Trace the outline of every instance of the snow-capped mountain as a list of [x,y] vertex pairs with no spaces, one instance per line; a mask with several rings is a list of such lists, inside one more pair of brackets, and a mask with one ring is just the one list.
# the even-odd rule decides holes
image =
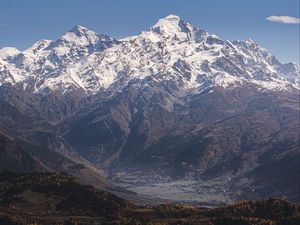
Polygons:
[[146,31],[140,33],[139,35],[117,40],[105,35],[100,35],[81,26],[76,26],[55,41],[41,40],[29,48],[21,52],[13,48],[4,48],[0,50],[0,86],[7,83],[18,84],[37,93],[42,93],[59,89],[62,93],[76,89],[81,89],[90,94],[94,94],[102,90],[111,88],[120,89],[132,79],[143,79],[147,77],[152,77],[159,80],[174,80],[180,83],[184,89],[200,91],[210,86],[221,86],[225,88],[230,88],[246,84],[253,84],[259,88],[273,90],[289,90],[293,88],[299,89],[299,65],[293,64],[282,64],[273,56],[250,39],[245,41],[225,41],[215,35],[210,34],[184,21],[174,14],[161,19]]
[[294,199],[300,199],[296,184],[286,179],[290,174],[299,169],[296,160],[299,156],[299,69],[299,65],[292,63],[282,64],[266,50],[250,39],[243,41],[226,41],[216,36],[193,26],[174,15],[169,15],[138,35],[118,40],[108,36],[98,34],[79,25],[64,34],[57,41],[41,40],[29,48],[21,52],[14,48],[4,48],[0,50],[0,132],[44,146],[61,153],[74,156],[78,155],[101,168],[118,184],[126,186],[151,185],[143,190],[147,190],[157,183],[181,179],[202,180],[191,188],[198,197],[201,190],[205,190],[210,194],[212,185],[217,187],[218,194],[239,198],[243,195],[257,194],[251,190],[258,188],[257,197],[270,196],[269,193],[276,194],[278,190]]
[[29,88],[36,92],[42,92],[46,89],[54,90],[60,87],[67,90],[69,86],[80,87],[81,81],[77,76],[73,76],[73,72],[65,76],[62,74],[67,70],[72,70],[74,63],[95,52],[101,51],[119,42],[105,35],[100,35],[81,26],[76,26],[64,34],[56,41],[44,40],[39,41],[29,48],[21,52],[12,48],[4,48],[0,50],[1,62],[1,84],[7,83],[16,84],[21,84],[25,88]]

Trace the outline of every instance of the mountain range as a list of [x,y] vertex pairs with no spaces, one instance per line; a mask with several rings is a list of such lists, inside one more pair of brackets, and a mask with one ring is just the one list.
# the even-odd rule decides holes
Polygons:
[[[0,133],[13,142],[36,146],[76,163],[87,165],[102,177],[106,184],[111,182],[138,193],[178,200],[189,200],[196,199],[202,202],[228,202],[236,200],[275,196],[285,196],[294,201],[300,201],[298,180],[299,176],[300,129],[299,124],[299,64],[280,62],[266,50],[250,39],[243,41],[228,41],[191,25],[175,15],[169,15],[138,35],[117,40],[112,37],[94,32],[82,26],[76,26],[56,40],[40,40],[24,51],[13,48],[0,49]],[[41,153],[26,152],[44,163],[50,160]],[[2,170],[7,168],[9,164],[1,163]],[[52,167],[61,170],[55,163],[51,162]],[[171,193],[167,197],[165,187]]]

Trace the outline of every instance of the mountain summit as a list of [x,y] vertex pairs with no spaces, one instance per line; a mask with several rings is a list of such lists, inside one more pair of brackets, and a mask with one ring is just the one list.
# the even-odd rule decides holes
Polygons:
[[171,38],[183,41],[187,40],[199,42],[201,40],[201,36],[207,33],[201,30],[182,20],[179,16],[172,14],[171,14],[161,19],[153,26],[149,29],[151,30],[158,34],[164,35],[166,37],[171,37]]
[[179,16],[172,14],[169,15],[161,19],[159,19],[157,23],[151,27],[152,29],[158,33],[163,30],[167,32],[167,31],[171,33],[172,32],[179,32],[181,31],[180,27],[180,23],[182,23],[183,22]]
[[59,40],[60,40],[65,43],[70,43],[74,44],[78,46],[88,46],[96,44],[99,38],[99,36],[96,32],[92,31],[85,27],[78,25],[76,26],[75,26],[70,30],[63,35]]

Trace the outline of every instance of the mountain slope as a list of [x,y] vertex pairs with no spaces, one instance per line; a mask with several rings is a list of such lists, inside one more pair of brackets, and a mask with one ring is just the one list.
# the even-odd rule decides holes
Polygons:
[[56,172],[61,171],[74,176],[81,182],[87,184],[91,184],[100,188],[111,188],[112,186],[110,182],[103,176],[101,171],[93,167],[86,163],[86,164],[75,157],[73,158],[67,158],[63,156],[44,147],[34,145],[27,142],[18,140],[14,140],[5,135],[0,133],[0,170],[4,170],[22,173],[45,172]]
[[[67,218],[71,216],[84,218],[88,220],[89,217],[95,221],[108,222],[127,216],[128,212],[136,207],[122,199],[119,198],[112,194],[98,190],[90,186],[86,186],[79,183],[72,177],[59,173],[42,173],[24,174],[0,172],[0,182],[2,186],[0,193],[1,198],[0,205],[0,214],[6,213],[22,224],[27,224],[32,220],[36,220],[40,224],[52,224],[53,220],[61,220],[61,218]],[[50,215],[51,220],[47,215]]]
[[[198,94],[187,104],[176,104],[173,110],[169,110],[166,106],[169,95],[160,94],[155,91],[140,91],[136,93],[130,87],[128,91],[123,91],[120,95],[87,115],[72,119],[72,126],[68,122],[61,129],[61,135],[66,138],[66,143],[86,158],[104,168],[113,178],[117,182],[127,185],[135,181],[137,185],[161,182],[165,182],[171,179],[220,179],[227,183],[230,179],[242,178],[252,171],[276,162],[279,156],[291,161],[290,155],[299,156],[299,122],[298,95],[292,96],[284,94],[262,93],[249,89],[235,90],[230,92],[219,89],[212,89],[205,93]],[[294,182],[289,186],[282,186],[277,194],[281,196],[292,192],[296,194],[295,200],[300,198],[296,193],[298,184]],[[286,175],[274,172],[269,176],[282,181]],[[299,162],[296,161],[292,169],[297,175]],[[253,180],[249,179],[245,185],[251,186]],[[222,189],[229,191],[229,186]],[[267,186],[261,188],[267,191]],[[259,173],[255,173],[258,178]]]

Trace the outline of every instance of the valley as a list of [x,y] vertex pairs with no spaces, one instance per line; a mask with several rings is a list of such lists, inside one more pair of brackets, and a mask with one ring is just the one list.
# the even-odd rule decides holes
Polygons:
[[176,224],[180,225],[189,224],[201,225],[238,224],[259,224],[263,225],[272,224],[284,225],[291,224],[295,224],[299,220],[300,212],[299,206],[282,199],[270,199],[254,201],[246,201],[220,207],[196,207],[184,204],[161,204],[155,207],[145,206],[137,206],[106,192],[98,190],[90,186],[81,185],[73,178],[60,173],[47,173],[21,174],[2,172],[0,174],[0,184],[2,185],[0,191],[0,224],[11,225],[27,225],[31,224],[42,225],[52,225],[56,224],[65,225],[76,224],[87,225],[91,224],[132,225],[147,225]]

